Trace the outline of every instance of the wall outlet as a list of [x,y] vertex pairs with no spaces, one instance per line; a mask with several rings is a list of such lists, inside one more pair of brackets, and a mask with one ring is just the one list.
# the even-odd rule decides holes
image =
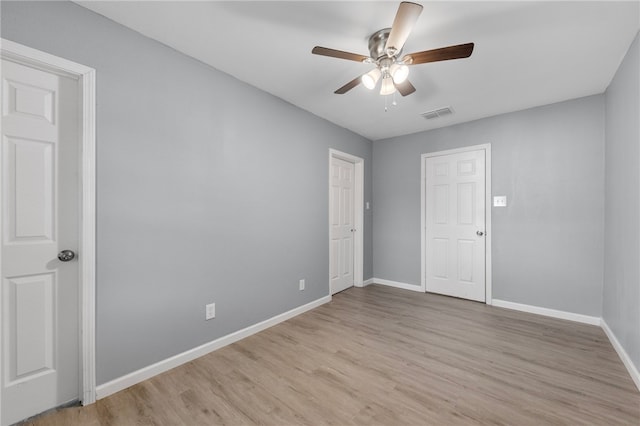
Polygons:
[[304,279],[300,279],[299,282],[299,290],[301,291],[305,290],[305,281]]
[[206,305],[206,320],[209,320],[215,318],[215,303],[211,303]]

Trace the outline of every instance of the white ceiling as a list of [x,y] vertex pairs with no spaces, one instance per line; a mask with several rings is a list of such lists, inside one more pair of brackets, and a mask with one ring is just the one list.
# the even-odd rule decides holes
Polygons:
[[[441,127],[494,115],[604,92],[640,27],[640,1],[623,2],[601,1],[540,2],[422,1],[424,9],[403,51],[408,53],[469,42],[476,43],[471,58],[411,66],[409,78],[418,91],[404,98],[396,94],[398,105],[384,112],[385,98],[361,85],[343,95],[334,95],[334,90],[370,69],[371,65],[310,54],[315,45],[368,55],[367,42],[369,35],[392,24],[399,2],[369,1],[348,2],[270,1],[247,2],[189,1],[154,2],[80,1],[81,5],[343,127],[374,140]],[[450,105],[456,113],[434,120],[425,120],[420,113]]]

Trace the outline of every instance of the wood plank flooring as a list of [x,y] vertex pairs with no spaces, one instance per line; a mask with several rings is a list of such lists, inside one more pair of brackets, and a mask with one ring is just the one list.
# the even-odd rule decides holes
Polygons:
[[601,328],[498,308],[447,297],[374,285],[363,288],[353,288],[334,296],[332,302],[262,332],[85,407],[71,407],[36,418],[30,425],[237,425],[254,424],[277,425],[486,425],[640,425],[640,394]]

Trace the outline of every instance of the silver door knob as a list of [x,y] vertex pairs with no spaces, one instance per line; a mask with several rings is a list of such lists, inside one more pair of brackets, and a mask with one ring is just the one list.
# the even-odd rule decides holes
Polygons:
[[483,236],[484,234],[485,233],[481,231],[477,231],[476,234],[479,236]]
[[73,260],[75,257],[75,253],[71,250],[64,250],[60,252],[59,251],[58,256],[57,256],[59,260],[63,262],[67,262]]
[[357,231],[354,229],[349,230],[352,232],[353,232]]

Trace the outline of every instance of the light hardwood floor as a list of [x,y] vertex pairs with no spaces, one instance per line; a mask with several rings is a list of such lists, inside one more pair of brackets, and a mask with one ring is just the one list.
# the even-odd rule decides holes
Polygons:
[[334,296],[332,302],[262,332],[85,407],[74,407],[47,414],[28,424],[39,425],[213,425],[221,424],[322,425],[378,424],[383,425],[467,425],[490,424],[527,425],[561,424],[572,425],[640,425],[640,394],[601,328],[492,307],[469,301],[373,285],[363,289],[353,288]]

